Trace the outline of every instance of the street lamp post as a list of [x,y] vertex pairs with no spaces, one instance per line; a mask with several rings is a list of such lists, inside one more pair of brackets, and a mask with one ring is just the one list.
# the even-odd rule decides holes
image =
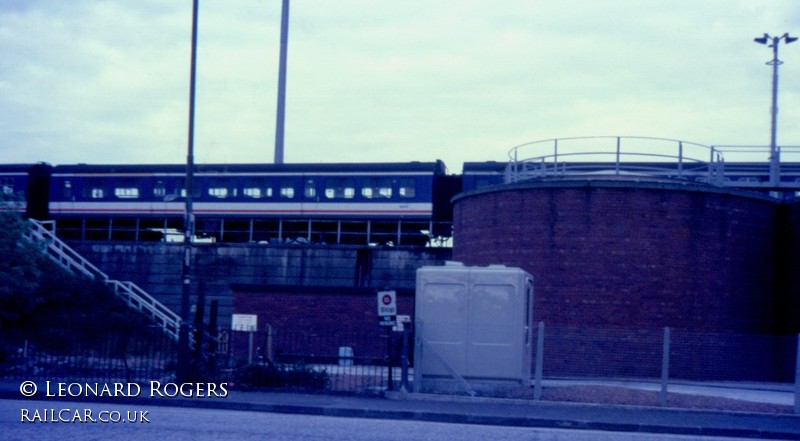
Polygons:
[[797,40],[797,37],[791,37],[786,33],[778,37],[773,37],[766,33],[761,37],[755,38],[754,41],[760,44],[767,45],[773,49],[773,59],[765,64],[773,66],[772,83],[771,125],[770,152],[770,181],[772,185],[777,185],[779,178],[779,168],[780,162],[776,139],[777,119],[778,108],[777,103],[778,73],[778,66],[783,63],[778,58],[778,45],[782,39],[786,45]]
[[190,308],[192,261],[192,242],[194,231],[193,194],[194,154],[194,134],[196,83],[196,63],[199,0],[193,0],[192,17],[192,29],[190,63],[190,77],[188,135],[185,192],[185,207],[183,257],[181,276],[181,322],[179,330],[179,339],[177,377],[179,382],[186,382],[192,374],[190,357],[191,347],[189,317]]

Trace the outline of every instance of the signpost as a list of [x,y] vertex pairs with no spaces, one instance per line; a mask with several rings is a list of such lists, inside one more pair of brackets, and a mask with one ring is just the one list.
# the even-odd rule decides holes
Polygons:
[[389,321],[395,321],[397,313],[396,298],[396,292],[392,290],[390,291],[379,291],[377,296],[378,304],[378,316],[382,318],[390,317]]
[[387,349],[388,380],[387,387],[388,390],[393,390],[393,377],[392,354],[392,329],[396,324],[397,309],[396,300],[396,292],[393,290],[388,290],[384,291],[378,291],[377,296],[377,311],[380,318],[379,325],[386,327]]
[[231,329],[234,331],[248,332],[248,363],[252,362],[253,358],[254,340],[254,334],[257,330],[257,320],[258,316],[255,314],[232,314],[231,325]]
[[255,332],[257,329],[257,318],[258,318],[256,314],[232,314],[231,327],[232,330],[236,331]]

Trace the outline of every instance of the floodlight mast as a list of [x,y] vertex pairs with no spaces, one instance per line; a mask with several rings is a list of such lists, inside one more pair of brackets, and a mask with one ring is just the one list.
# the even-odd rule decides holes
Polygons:
[[773,59],[765,64],[773,66],[772,81],[771,122],[770,153],[770,183],[776,187],[779,182],[780,153],[777,147],[776,133],[777,129],[777,115],[778,111],[777,100],[778,78],[778,66],[784,63],[778,59],[778,45],[782,39],[786,45],[797,40],[797,37],[791,37],[787,32],[779,37],[773,37],[766,33],[762,36],[754,39],[756,43],[767,45],[773,49]]
[[275,165],[284,163],[284,139],[285,117],[286,93],[286,73],[288,42],[289,10],[289,0],[283,0],[282,6],[281,23],[280,48],[279,62],[278,97],[276,121],[276,130],[274,160]]

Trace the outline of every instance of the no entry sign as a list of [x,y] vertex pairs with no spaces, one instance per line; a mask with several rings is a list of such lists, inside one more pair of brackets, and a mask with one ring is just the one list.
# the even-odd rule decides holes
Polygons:
[[378,315],[381,317],[389,316],[393,316],[397,315],[396,296],[396,291],[380,291],[377,293],[377,297]]

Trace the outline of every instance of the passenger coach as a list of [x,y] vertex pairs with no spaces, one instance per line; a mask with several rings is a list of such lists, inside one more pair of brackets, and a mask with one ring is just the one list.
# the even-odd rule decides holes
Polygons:
[[[449,222],[449,211],[433,209],[437,192],[450,192],[444,163],[438,162],[342,164],[265,164],[197,165],[193,177],[193,209],[198,237],[213,241],[256,242],[292,241],[318,243],[416,245],[425,244],[432,235],[441,233],[439,222]],[[186,199],[186,168],[182,165],[81,165],[60,165],[53,168],[50,183],[50,216],[57,220],[60,235],[75,239],[125,240],[155,240],[181,237]]]

